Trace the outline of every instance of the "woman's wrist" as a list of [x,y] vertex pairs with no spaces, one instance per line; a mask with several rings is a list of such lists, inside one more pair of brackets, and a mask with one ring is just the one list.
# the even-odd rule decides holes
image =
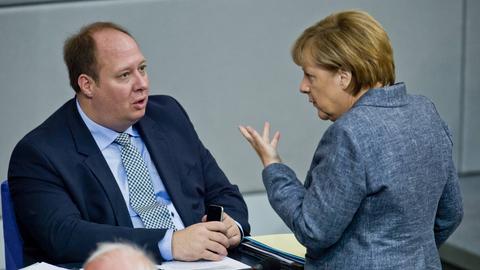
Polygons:
[[273,158],[266,160],[262,161],[262,162],[264,166],[264,168],[274,163],[282,163],[281,159],[279,158],[281,157],[275,157],[277,158]]

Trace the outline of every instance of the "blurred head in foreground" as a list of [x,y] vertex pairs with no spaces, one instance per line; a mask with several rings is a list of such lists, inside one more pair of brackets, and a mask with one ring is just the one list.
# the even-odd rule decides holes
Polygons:
[[84,270],[109,270],[113,269],[120,270],[157,270],[155,264],[144,251],[134,245],[122,243],[101,243],[97,249],[87,260],[84,265]]

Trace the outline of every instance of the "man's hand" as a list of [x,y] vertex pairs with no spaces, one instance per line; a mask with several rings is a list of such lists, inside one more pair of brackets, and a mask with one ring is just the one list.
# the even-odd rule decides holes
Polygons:
[[172,255],[175,260],[188,261],[194,261],[202,259],[214,261],[218,261],[224,258],[227,254],[227,249],[230,245],[227,237],[228,227],[222,222],[214,221],[210,222],[198,223],[181,230],[174,232],[172,238]]
[[[237,224],[228,214],[224,212],[223,214],[223,218],[222,223],[226,225],[227,230],[225,235],[228,239],[230,249],[231,248],[235,247],[240,243],[241,239],[241,233],[240,229]],[[206,215],[202,217],[202,222],[206,222]]]

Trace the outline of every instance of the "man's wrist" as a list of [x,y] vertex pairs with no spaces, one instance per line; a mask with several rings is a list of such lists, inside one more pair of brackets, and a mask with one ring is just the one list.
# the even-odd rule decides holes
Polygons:
[[241,237],[240,242],[243,240],[244,236],[243,228],[240,223],[239,223],[235,220],[233,218],[233,220],[237,225],[240,231],[240,235]]

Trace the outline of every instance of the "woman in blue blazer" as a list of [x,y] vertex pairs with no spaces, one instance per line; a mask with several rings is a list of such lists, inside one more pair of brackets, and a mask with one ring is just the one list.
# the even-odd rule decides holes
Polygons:
[[457,174],[452,159],[452,139],[448,128],[437,112],[433,103],[425,97],[406,94],[405,83],[395,83],[393,53],[388,36],[380,24],[367,13],[359,11],[347,11],[333,14],[305,30],[292,47],[293,61],[303,69],[304,75],[299,90],[308,96],[321,119],[334,121],[324,134],[316,150],[304,184],[299,181],[293,171],[282,163],[276,149],[280,135],[277,131],[270,140],[268,122],[260,135],[254,128],[241,126],[240,130],[256,151],[265,167],[262,173],[270,204],[307,250],[305,269],[441,269],[438,248],[458,226],[463,214]]

